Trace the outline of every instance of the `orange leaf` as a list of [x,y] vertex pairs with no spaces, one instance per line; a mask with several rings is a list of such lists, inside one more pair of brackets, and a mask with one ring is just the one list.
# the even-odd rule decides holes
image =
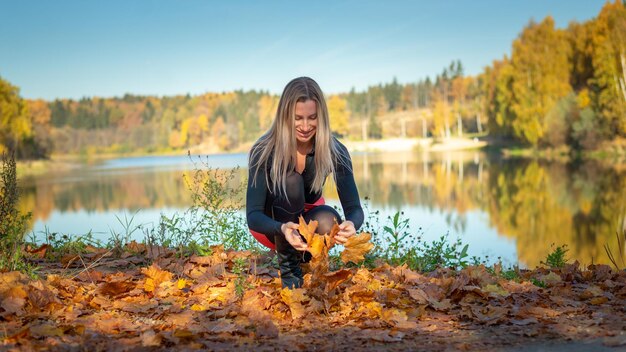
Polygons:
[[344,269],[330,273],[325,274],[324,276],[327,280],[326,291],[329,292],[336,288],[350,277],[351,271],[347,269]]
[[100,285],[98,289],[98,293],[112,297],[128,292],[136,286],[133,283],[128,281],[120,281],[116,282],[106,282]]
[[341,254],[341,258],[344,263],[350,262],[357,263],[364,260],[364,255],[371,250],[375,246],[370,242],[371,234],[365,232],[358,235],[349,238],[344,245],[345,249]]
[[173,274],[167,271],[161,270],[159,266],[153,263],[150,267],[141,269],[141,272],[148,277],[145,282],[144,287],[145,292],[153,292],[162,282],[167,281],[171,281]]
[[41,259],[45,257],[47,250],[52,247],[48,244],[44,244],[40,246],[40,247],[32,249],[27,247],[26,251],[31,254],[35,257]]
[[291,311],[292,319],[296,320],[301,318],[305,315],[305,311],[302,303],[305,299],[309,299],[304,295],[304,289],[300,288],[296,289],[283,288],[280,292],[281,297],[284,303],[287,304]]
[[315,234],[311,239],[310,241],[307,241],[307,245],[308,245],[307,249],[312,255],[315,258],[319,257],[322,254],[328,251],[328,247],[326,244],[326,240],[324,236],[322,236]]
[[307,224],[303,217],[301,215],[299,218],[299,223],[298,230],[308,243],[312,240],[315,235],[315,230],[317,229],[318,223],[317,221],[313,220],[311,221]]

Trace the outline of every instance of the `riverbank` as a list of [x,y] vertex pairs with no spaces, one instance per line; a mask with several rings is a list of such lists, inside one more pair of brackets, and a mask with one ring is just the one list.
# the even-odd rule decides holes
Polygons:
[[345,141],[344,143],[349,151],[369,152],[393,152],[419,150],[423,151],[436,152],[464,150],[479,149],[487,146],[487,142],[474,138],[464,138],[454,137],[442,140],[431,138],[398,138],[378,140],[358,141]]

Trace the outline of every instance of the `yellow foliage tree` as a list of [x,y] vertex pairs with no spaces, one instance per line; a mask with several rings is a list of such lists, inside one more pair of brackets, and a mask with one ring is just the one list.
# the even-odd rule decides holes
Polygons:
[[22,139],[31,135],[32,131],[32,125],[29,119],[27,106],[19,94],[19,88],[10,84],[9,82],[4,80],[0,77],[0,150],[13,149],[17,148],[19,143]]
[[514,41],[512,59],[513,73],[512,90],[514,97],[511,107],[515,115],[512,127],[517,136],[534,145],[540,141],[546,130],[546,124],[545,117],[560,99],[568,95],[572,89],[570,85],[570,65],[569,58],[571,50],[565,31],[556,29],[554,21],[550,16],[539,23],[530,23],[524,30],[518,39]]
[[327,103],[330,122],[331,128],[332,131],[342,136],[346,135],[348,132],[348,125],[350,114],[350,112],[347,108],[347,101],[338,95],[335,95],[329,98]]
[[263,95],[258,102],[258,111],[260,131],[265,131],[269,128],[275,116],[278,103],[278,99],[274,96],[267,95]]

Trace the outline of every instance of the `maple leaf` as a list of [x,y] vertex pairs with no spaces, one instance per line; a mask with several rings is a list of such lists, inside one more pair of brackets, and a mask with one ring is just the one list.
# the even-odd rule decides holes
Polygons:
[[144,285],[144,290],[147,292],[153,292],[162,282],[171,280],[173,275],[170,272],[162,270],[158,265],[153,264],[149,267],[140,269],[142,273],[147,276]]
[[357,263],[364,260],[364,255],[371,250],[375,246],[370,242],[371,234],[365,232],[358,235],[349,238],[344,245],[345,249],[341,254],[341,258],[344,263],[350,262]]
[[309,244],[315,235],[316,235],[315,230],[317,229],[318,223],[317,221],[313,220],[312,220],[307,224],[303,217],[301,215],[299,218],[299,224],[298,229],[299,233],[303,236],[308,244]]
[[302,318],[305,314],[305,310],[302,302],[309,299],[304,295],[305,290],[303,288],[291,289],[287,288],[283,288],[280,293],[282,300],[290,309],[293,320],[297,320]]

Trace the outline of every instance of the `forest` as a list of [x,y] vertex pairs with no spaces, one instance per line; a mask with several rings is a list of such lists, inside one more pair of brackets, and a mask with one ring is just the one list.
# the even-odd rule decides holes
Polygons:
[[[554,18],[547,17],[539,22],[530,21],[513,42],[510,55],[495,60],[476,75],[466,75],[461,60],[455,60],[433,78],[427,77],[413,82],[401,83],[396,80],[326,97],[333,130],[338,136],[352,140],[400,137],[431,137],[442,140],[455,136],[472,134],[513,145],[537,149],[551,148],[573,153],[607,150],[613,145],[626,146],[626,9],[622,1],[606,3],[595,19],[581,23],[571,22],[567,28],[556,28]],[[127,94],[122,97],[85,97],[81,99],[32,100],[22,98],[18,87],[0,77],[0,149],[14,150],[20,159],[47,158],[54,154],[141,153],[162,153],[196,147],[205,152],[243,151],[271,125],[279,97],[266,91],[252,90],[158,97]],[[403,116],[402,127],[385,128],[382,122],[392,120],[399,113]]]

